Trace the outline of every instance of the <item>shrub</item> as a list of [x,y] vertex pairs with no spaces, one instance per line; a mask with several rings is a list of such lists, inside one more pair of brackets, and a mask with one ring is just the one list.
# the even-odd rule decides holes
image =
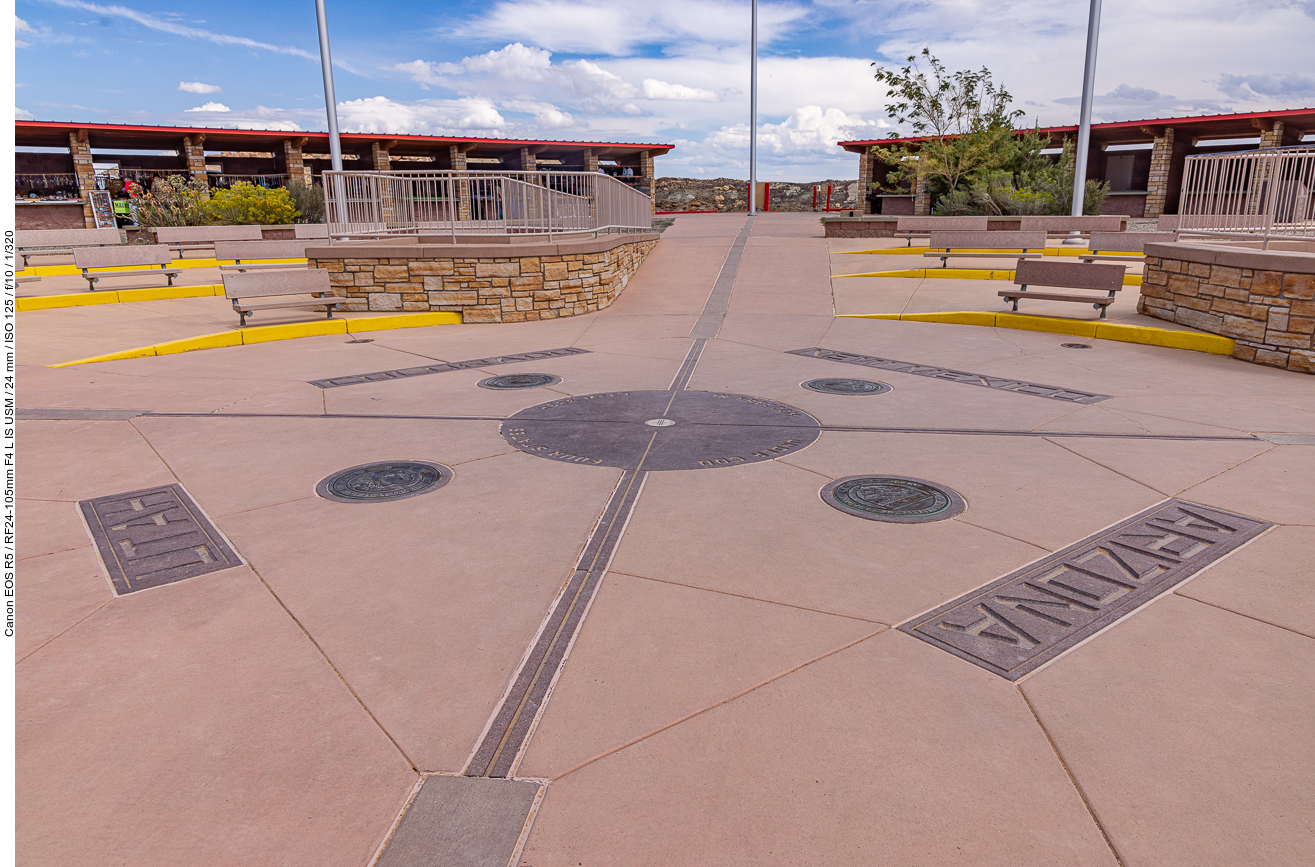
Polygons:
[[205,207],[205,199],[209,191],[206,181],[186,178],[178,175],[155,179],[151,190],[136,199],[136,220],[139,225],[153,227],[197,226],[206,224],[209,220]]
[[297,210],[288,191],[284,189],[269,189],[246,182],[238,182],[228,189],[216,191],[204,208],[213,223],[233,225],[257,224],[274,225],[291,223],[297,215]]
[[325,216],[325,204],[324,191],[320,186],[308,185],[299,180],[293,180],[288,184],[287,189],[298,215],[295,221],[299,223],[323,223]]

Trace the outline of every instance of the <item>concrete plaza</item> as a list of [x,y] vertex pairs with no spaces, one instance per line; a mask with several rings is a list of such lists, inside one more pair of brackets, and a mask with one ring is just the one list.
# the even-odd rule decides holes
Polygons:
[[[834,274],[939,265],[933,260],[833,255],[865,245],[824,239],[816,214],[678,216],[614,305],[594,315],[518,324],[446,326],[320,337],[60,368],[43,365],[236,325],[223,297],[35,311],[19,315],[18,859],[21,865],[495,865],[516,854],[522,867],[726,865],[1302,865],[1315,847],[1315,378],[1205,353],[1096,340],[1009,329],[839,317],[835,314],[1002,309],[995,281],[846,278]],[[1264,529],[1019,678],[1004,676],[922,638],[909,626],[930,611],[1167,502]],[[551,401],[640,392],[716,393],[760,407],[797,408],[816,421],[808,446],[693,470],[588,463],[511,444],[505,419]],[[240,565],[116,597],[78,502],[179,484],[232,545]],[[578,606],[532,706],[498,745],[533,803],[497,828],[424,828],[418,793],[472,770],[567,602]],[[818,496],[824,486],[856,474],[924,479],[961,495],[967,510],[949,520],[896,524],[847,515]],[[340,503],[315,494],[321,480],[350,466],[403,459],[444,464],[452,478],[439,490],[390,502]],[[565,348],[584,352],[324,387],[311,381]],[[581,456],[641,432],[651,448],[667,429],[603,418],[574,441]],[[818,394],[800,383],[832,376],[886,382],[886,394]],[[507,372],[560,377],[542,388],[494,390],[476,383]],[[922,374],[790,352],[808,349],[922,365]],[[1036,301],[1030,312],[1092,319],[1091,308]],[[1216,531],[1185,518],[1181,535],[1208,547]],[[1110,317],[1162,327],[1135,314],[1132,287]],[[976,387],[957,371],[1024,388]],[[716,414],[688,423],[716,439]],[[1091,399],[1045,397],[1048,386]],[[494,772],[467,777],[510,787]]]

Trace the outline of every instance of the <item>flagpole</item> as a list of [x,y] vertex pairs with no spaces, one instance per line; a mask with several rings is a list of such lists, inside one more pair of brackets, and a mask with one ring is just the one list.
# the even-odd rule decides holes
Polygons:
[[[1101,0],[1091,0],[1090,6],[1079,129],[1075,155],[1073,195],[1071,216],[1083,216],[1085,191],[1095,79],[1095,71],[1101,9]],[[1076,243],[1081,240],[1068,239]]]
[[756,184],[757,117],[757,0],[751,0],[751,70],[750,93],[750,118],[749,197],[748,212],[751,216],[757,213]]
[[328,124],[329,140],[332,171],[342,171],[342,155],[339,135],[328,32],[324,0],[315,0],[320,50]]

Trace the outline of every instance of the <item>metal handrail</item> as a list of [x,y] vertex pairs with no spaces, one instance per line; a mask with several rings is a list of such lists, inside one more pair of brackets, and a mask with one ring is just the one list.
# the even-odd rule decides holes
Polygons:
[[1315,237],[1315,146],[1305,145],[1233,153],[1190,156],[1185,159],[1179,206],[1179,235],[1263,240],[1266,249],[1271,239]]
[[461,235],[548,235],[647,230],[651,228],[652,198],[603,173],[550,171],[501,172],[469,171],[327,171],[322,173],[330,238],[432,234]]

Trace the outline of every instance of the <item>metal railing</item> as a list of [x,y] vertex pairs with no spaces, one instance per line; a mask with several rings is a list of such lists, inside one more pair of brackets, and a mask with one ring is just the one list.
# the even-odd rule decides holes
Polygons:
[[1306,145],[1225,154],[1190,156],[1185,159],[1179,206],[1179,234],[1228,238],[1262,239],[1266,248],[1272,239],[1315,237],[1315,146]]
[[431,234],[458,235],[500,234],[551,235],[572,233],[650,230],[652,217],[651,198],[616,179],[600,173],[545,171],[517,172],[471,171],[325,171],[323,175],[330,238]]

